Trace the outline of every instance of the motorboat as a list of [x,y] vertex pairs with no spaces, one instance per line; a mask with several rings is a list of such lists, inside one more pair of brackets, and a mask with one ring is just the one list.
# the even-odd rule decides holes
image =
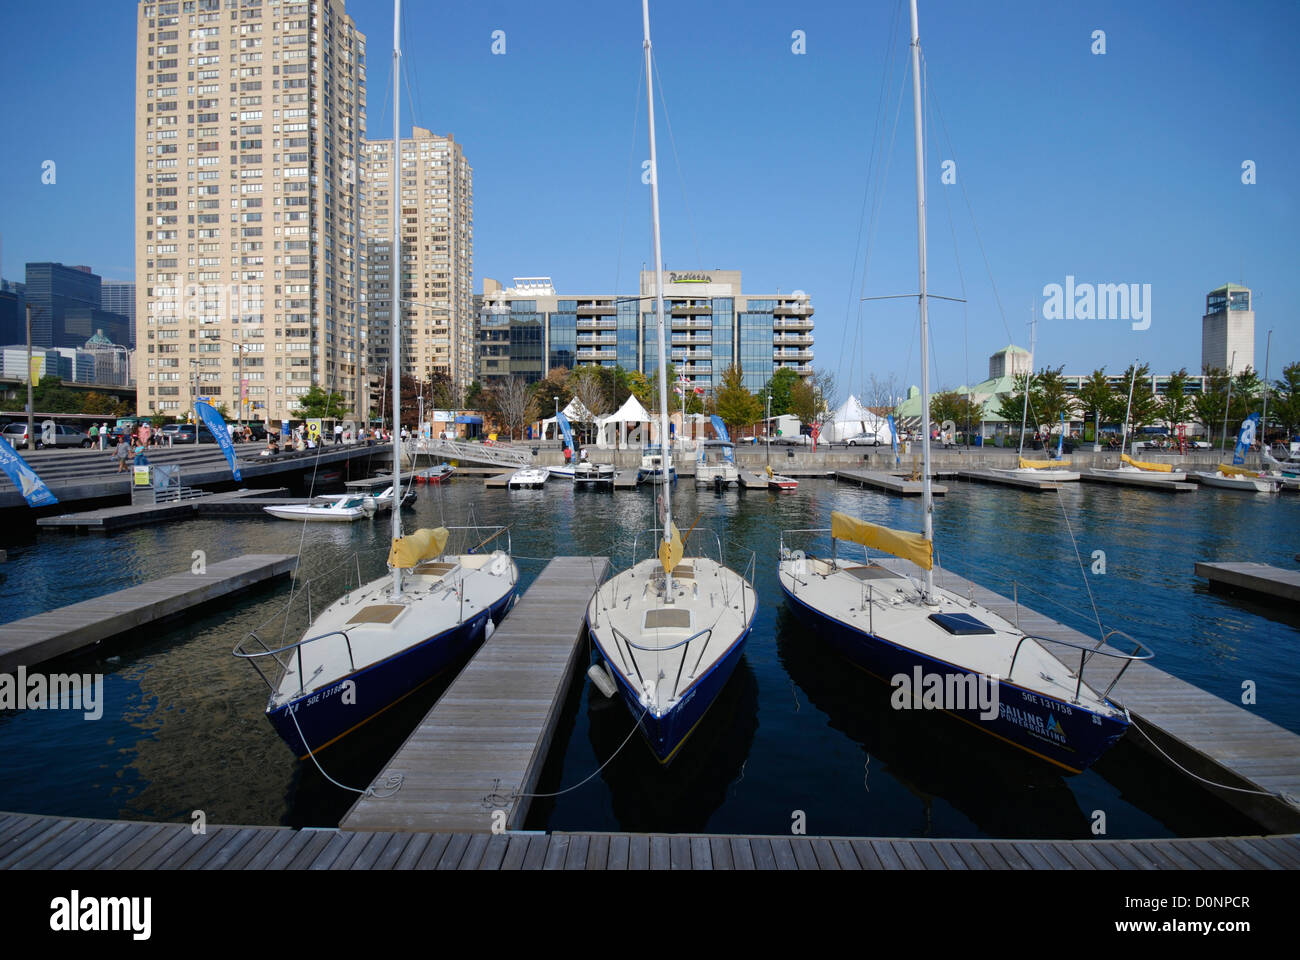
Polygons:
[[573,468],[573,480],[576,487],[606,486],[612,489],[616,473],[615,467],[611,464],[595,464],[584,460]]
[[544,487],[549,472],[543,468],[535,468],[531,467],[519,470],[512,474],[509,479],[507,485],[509,489],[534,489]]
[[[665,477],[663,447],[659,444],[648,444],[644,447],[640,466],[637,476],[637,483],[662,483]],[[677,478],[676,470],[672,463],[672,457],[670,452],[667,458],[667,478],[671,483],[675,483]]]
[[432,467],[415,473],[415,482],[435,485],[447,481],[455,472],[455,467],[445,462]]
[[375,498],[364,494],[338,495],[336,499],[321,498],[324,502],[314,503],[269,505],[262,508],[267,514],[280,519],[316,522],[352,522],[374,514],[377,508]]
[[773,489],[783,491],[791,491],[797,489],[798,485],[797,479],[781,475],[774,473],[771,467],[767,465],[766,470],[766,476],[769,489]]

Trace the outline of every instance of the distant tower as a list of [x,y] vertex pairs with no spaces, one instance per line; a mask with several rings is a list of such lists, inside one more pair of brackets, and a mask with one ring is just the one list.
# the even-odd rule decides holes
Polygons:
[[1213,367],[1227,370],[1234,375],[1248,367],[1254,367],[1254,333],[1255,317],[1252,306],[1252,293],[1249,288],[1229,283],[1207,294],[1205,314],[1202,319],[1202,369]]

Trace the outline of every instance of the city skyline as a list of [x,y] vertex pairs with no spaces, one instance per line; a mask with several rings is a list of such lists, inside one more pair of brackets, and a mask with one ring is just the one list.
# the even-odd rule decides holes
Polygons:
[[[1008,342],[1027,345],[1029,310],[1042,316],[1044,286],[1067,282],[1150,285],[1150,329],[1136,331],[1125,321],[1039,322],[1036,364],[1121,369],[1136,356],[1154,368],[1197,368],[1205,292],[1228,282],[1249,285],[1257,298],[1255,369],[1264,372],[1263,342],[1273,329],[1271,375],[1300,352],[1300,332],[1285,306],[1299,296],[1287,160],[1300,144],[1289,116],[1298,74],[1283,45],[1298,14],[1283,3],[1264,6],[1249,22],[1223,18],[1224,4],[1163,5],[1134,11],[1118,3],[1039,9],[1024,3],[978,14],[940,2],[924,4],[922,44],[929,66],[931,291],[971,302],[934,305],[936,386],[977,379],[984,355]],[[894,6],[756,4],[739,21],[728,4],[703,8],[655,3],[655,53],[667,106],[660,128],[666,269],[741,268],[756,289],[807,292],[817,304],[821,361],[850,391],[872,372],[917,382],[914,302],[869,302],[858,320],[858,297],[904,294],[915,288],[915,229],[909,220],[911,145],[896,137],[877,215],[863,230],[875,234],[865,286],[856,245],[873,125],[881,148],[889,144],[907,40]],[[512,4],[486,13],[407,3],[403,137],[417,124],[462,143],[475,169],[475,293],[485,277],[549,274],[562,289],[631,290],[648,254],[648,218],[638,160],[645,152],[645,109],[637,109],[639,4],[543,12]],[[10,122],[27,132],[1,160],[3,273],[13,280],[28,259],[90,264],[107,279],[136,280],[120,254],[130,248],[134,93],[134,5],[105,16],[104,6],[70,2],[57,65],[38,60],[20,44],[4,67]],[[351,0],[345,9],[371,41],[367,126],[372,136],[391,135],[391,5],[381,0]],[[35,11],[9,8],[0,17],[11,37],[37,29]],[[86,106],[77,126],[52,121],[71,87]],[[1203,70],[1204,38],[1213,36],[1216,68]],[[41,184],[45,160],[56,163],[57,182]],[[1106,53],[1092,53],[1094,30],[1105,30]],[[957,184],[944,183],[944,162],[955,158]],[[887,108],[877,109],[882,74],[888,77]],[[496,30],[504,31],[504,53],[492,53]],[[1248,161],[1257,182],[1242,183]]]

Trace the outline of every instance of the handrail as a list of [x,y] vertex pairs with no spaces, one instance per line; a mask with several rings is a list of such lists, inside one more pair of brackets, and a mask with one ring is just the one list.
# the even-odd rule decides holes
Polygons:
[[[293,650],[297,652],[300,693],[305,693],[305,679],[301,650],[303,645],[333,636],[343,636],[348,653],[351,672],[356,672],[354,656],[349,637],[345,631],[336,630],[312,637],[307,637],[275,649],[267,648],[264,641],[253,630],[232,649],[232,655],[249,660],[267,685],[274,693],[277,688],[266,677],[255,661],[270,655],[280,666],[283,672],[287,666],[278,655],[286,651]],[[241,648],[250,640],[256,640],[263,648],[262,652],[247,652]]]
[[[1098,654],[1116,659],[1125,660],[1124,664],[1101,695],[1102,700],[1107,699],[1111,691],[1133,662],[1149,660],[1154,657],[1154,652],[1150,647],[1123,631],[1112,629],[1104,634],[1099,645],[1087,645],[1074,641],[1024,634],[1017,643],[1008,672],[1007,679],[1012,679],[1015,663],[1021,647],[1026,640],[1063,645],[1080,650],[1080,664],[1076,677],[1076,689],[1073,702],[1078,703],[1086,665],[1093,656]],[[1116,635],[1124,637],[1131,641],[1136,649],[1134,653],[1102,649],[1102,645],[1106,644],[1109,638]]]

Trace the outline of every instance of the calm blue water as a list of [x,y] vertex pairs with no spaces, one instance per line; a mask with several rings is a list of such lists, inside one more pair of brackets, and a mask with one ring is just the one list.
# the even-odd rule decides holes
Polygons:
[[[887,687],[846,665],[786,614],[774,573],[779,529],[827,526],[832,508],[918,530],[921,504],[829,481],[804,481],[796,494],[700,491],[681,483],[673,500],[680,523],[716,528],[735,567],[756,551],[760,610],[742,664],[675,764],[660,770],[638,735],[586,786],[534,805],[530,826],[550,828],[785,833],[800,810],[811,834],[1088,837],[1092,812],[1104,810],[1110,837],[1248,832],[1251,826],[1186,778],[1155,763],[1127,739],[1082,776],[1066,777],[942,715],[889,710]],[[1018,580],[1023,601],[1087,633],[1096,631],[1061,504],[1085,561],[1105,550],[1107,573],[1087,576],[1104,622],[1154,646],[1157,666],[1235,702],[1246,679],[1257,683],[1259,714],[1300,733],[1300,615],[1222,597],[1200,587],[1191,571],[1195,560],[1248,559],[1292,567],[1300,537],[1300,497],[1248,496],[1207,490],[1176,496],[1083,484],[1044,496],[963,483],[935,504],[936,544],[943,565],[1005,595]],[[335,824],[353,800],[294,759],[263,717],[267,688],[230,650],[248,631],[284,611],[289,589],[284,583],[59,665],[59,670],[105,673],[105,717],[92,723],[69,711],[0,713],[0,809],[71,815],[178,820],[201,808],[212,823]],[[317,604],[325,604],[344,588],[340,573],[325,574],[358,553],[366,580],[383,572],[388,523],[382,518],[345,527],[250,519],[189,521],[102,538],[41,535],[14,548],[0,571],[4,622],[189,568],[193,550],[206,550],[209,562],[251,552],[301,552]],[[473,479],[419,492],[405,525],[463,524],[471,507],[479,523],[510,523],[525,587],[555,553],[610,555],[626,565],[634,533],[652,524],[649,492],[591,493],[552,483],[546,491],[486,491]],[[581,684],[569,701],[540,789],[549,793],[579,782],[613,754],[633,726],[628,713]],[[445,688],[441,681],[324,757],[330,775],[354,786],[368,783]],[[304,610],[295,613],[293,636],[308,622]]]

